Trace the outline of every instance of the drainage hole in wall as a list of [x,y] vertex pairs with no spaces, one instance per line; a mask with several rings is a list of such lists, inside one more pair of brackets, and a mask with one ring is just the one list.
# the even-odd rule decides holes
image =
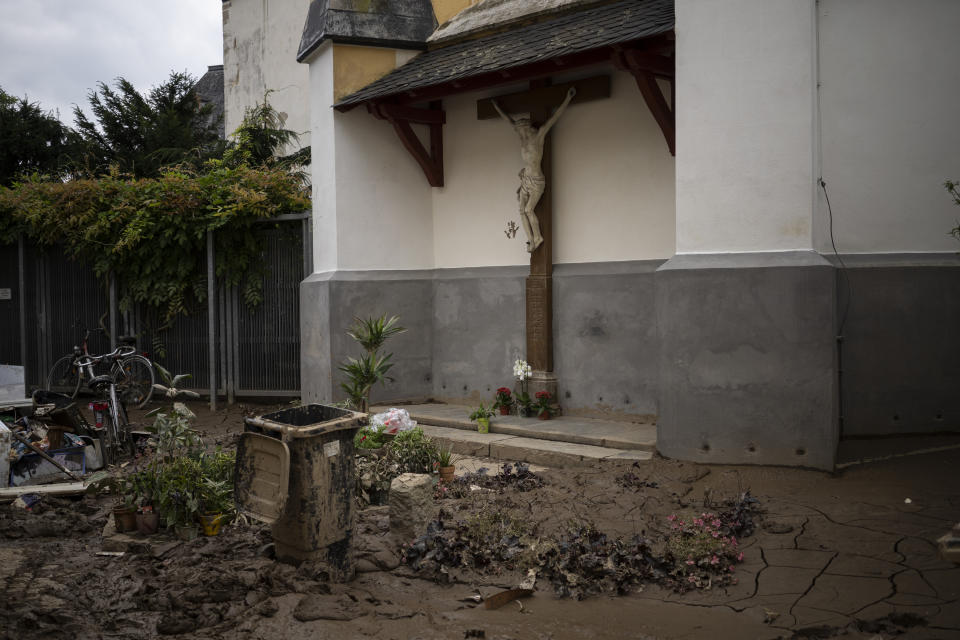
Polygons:
[[703,443],[701,447],[701,451],[705,453],[709,452],[710,450],[710,445],[706,443]]
[[463,388],[464,391],[467,391],[468,390],[468,386],[466,385],[464,385]]
[[630,398],[627,396],[625,396],[623,401],[625,405],[630,403]]
[[442,389],[446,389],[447,388],[445,384],[443,384],[442,387]]
[[943,416],[942,413],[937,413],[935,417],[936,420],[941,421],[943,420]]
[[898,414],[894,414],[892,418],[893,418],[893,421],[899,421],[900,417]]
[[598,402],[602,402],[603,401],[603,397],[601,396],[599,397],[598,398]]
[[564,395],[567,399],[571,398],[571,394],[569,390],[567,392],[566,390]]
[[747,451],[750,453],[754,453],[756,450],[756,448],[754,444],[749,444],[747,447]]
[[806,455],[806,452],[805,448],[797,448],[795,452],[797,456],[802,456]]

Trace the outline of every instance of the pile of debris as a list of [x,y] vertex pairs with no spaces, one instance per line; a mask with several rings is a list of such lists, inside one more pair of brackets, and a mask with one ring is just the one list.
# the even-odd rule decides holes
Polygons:
[[[446,582],[452,569],[467,569],[481,572],[524,571],[534,570],[552,585],[557,596],[580,599],[597,594],[622,595],[645,583],[654,583],[678,592],[726,586],[735,582],[735,565],[743,561],[739,540],[753,534],[755,517],[759,511],[759,502],[746,491],[711,512],[674,514],[668,516],[663,533],[650,537],[638,535],[629,539],[611,537],[587,523],[571,523],[559,533],[544,532],[503,505],[495,502],[461,520],[454,520],[443,510],[422,535],[404,549],[404,563],[424,577]],[[503,488],[513,482],[526,487],[524,480],[510,480],[479,474],[490,479],[486,486]],[[505,477],[522,478],[529,471],[523,470],[518,474],[507,473]]]
[[0,448],[2,455],[0,462],[0,488],[38,485],[64,480],[81,481],[81,476],[104,466],[103,430],[92,427],[72,399],[67,395],[38,390],[33,397],[33,410],[29,416],[22,416],[8,422],[0,420]]
[[509,489],[520,492],[528,492],[545,486],[543,478],[529,469],[529,464],[519,463],[515,466],[509,463],[504,463],[500,472],[492,475],[488,473],[488,469],[481,467],[476,472],[468,473],[455,477],[453,481],[445,484],[437,494],[438,498],[460,499],[466,497],[472,491],[483,490],[501,493]]

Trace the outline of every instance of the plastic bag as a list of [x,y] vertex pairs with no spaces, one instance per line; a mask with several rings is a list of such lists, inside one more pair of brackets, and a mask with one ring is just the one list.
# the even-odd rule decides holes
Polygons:
[[406,410],[397,408],[392,408],[385,412],[377,414],[371,417],[369,427],[374,430],[393,434],[403,431],[407,431],[412,429],[417,426],[416,422],[410,419],[409,413]]

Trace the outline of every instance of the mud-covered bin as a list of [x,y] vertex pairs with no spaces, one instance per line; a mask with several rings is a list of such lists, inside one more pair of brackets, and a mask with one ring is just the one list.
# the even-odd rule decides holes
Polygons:
[[238,509],[252,517],[271,524],[276,555],[279,560],[297,563],[306,560],[326,560],[329,564],[332,579],[349,580],[353,577],[352,542],[355,517],[354,435],[366,422],[366,414],[319,404],[311,404],[245,419],[245,429],[238,444],[235,479],[235,499]]

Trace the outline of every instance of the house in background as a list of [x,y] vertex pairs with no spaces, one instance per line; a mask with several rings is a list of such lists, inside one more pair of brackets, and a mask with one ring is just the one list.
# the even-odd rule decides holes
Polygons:
[[[958,177],[960,90],[953,67],[960,56],[960,5],[949,0],[728,0],[634,0],[615,2],[488,0],[314,1],[303,8],[296,50],[277,65],[301,64],[309,82],[297,108],[308,108],[313,148],[313,273],[301,284],[301,395],[306,402],[339,399],[337,364],[354,349],[344,332],[354,315],[398,314],[411,330],[391,342],[397,380],[379,398],[473,401],[510,382],[512,360],[527,353],[529,331],[552,338],[552,372],[565,413],[656,421],[662,454],[701,462],[782,464],[831,469],[840,437],[960,431],[960,267],[955,240],[947,235],[958,217],[942,181]],[[573,102],[552,129],[547,203],[552,223],[549,293],[552,327],[527,312],[531,264],[521,236],[508,240],[503,231],[517,216],[519,142],[510,125],[490,114],[490,97],[519,104],[573,84],[584,99]],[[239,67],[268,78],[273,63],[248,58]],[[231,112],[231,58],[225,53],[227,112]],[[224,2],[234,25],[244,1]],[[267,26],[281,23],[273,2]]]

